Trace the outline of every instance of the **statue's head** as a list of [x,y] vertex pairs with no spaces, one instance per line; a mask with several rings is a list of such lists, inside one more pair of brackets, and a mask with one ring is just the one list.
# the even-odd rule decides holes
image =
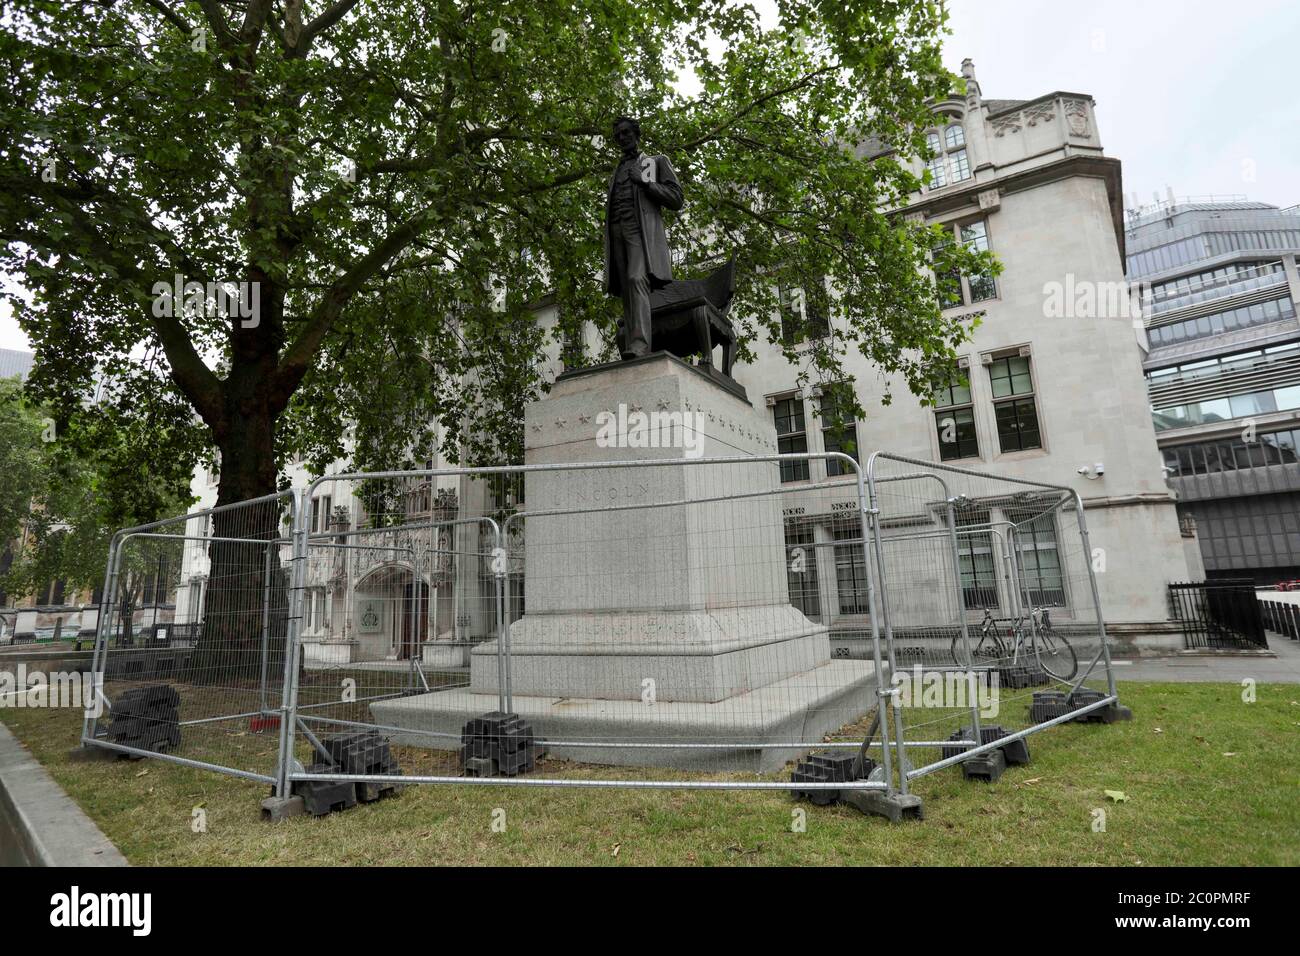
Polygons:
[[636,119],[625,116],[619,116],[613,122],[612,127],[614,140],[624,152],[633,152],[638,148],[641,135],[641,128],[639,123]]

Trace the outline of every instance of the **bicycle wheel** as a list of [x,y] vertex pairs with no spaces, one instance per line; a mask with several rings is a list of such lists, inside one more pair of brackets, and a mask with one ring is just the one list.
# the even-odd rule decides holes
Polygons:
[[[995,631],[990,633],[971,633],[969,637],[974,665],[985,665],[997,662],[1003,654],[1000,641]],[[959,666],[966,666],[967,662],[965,656],[961,633],[959,631],[953,638],[950,650],[953,662]]]
[[1052,631],[1040,631],[1035,638],[1035,650],[1040,666],[1050,676],[1061,681],[1071,681],[1077,672],[1078,665],[1076,655],[1073,649],[1064,637]]

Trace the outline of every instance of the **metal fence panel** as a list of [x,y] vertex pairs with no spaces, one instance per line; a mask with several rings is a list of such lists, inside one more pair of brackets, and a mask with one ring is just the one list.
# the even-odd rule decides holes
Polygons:
[[116,533],[110,547],[91,670],[101,676],[103,713],[87,713],[82,741],[137,756],[145,754],[207,766],[259,780],[275,780],[280,749],[280,716],[290,621],[289,536],[297,494],[288,492],[193,513]]
[[[415,543],[415,552],[455,551],[453,569],[439,600],[475,608],[456,667],[439,671],[437,681],[385,685],[366,667],[351,702],[297,699],[305,729],[296,742],[295,757],[304,767],[323,754],[318,731],[371,727],[393,738],[405,776],[428,783],[461,778],[461,730],[470,719],[495,710],[513,711],[531,725],[546,755],[541,772],[567,784],[598,782],[620,765],[725,775],[711,782],[679,776],[679,785],[789,786],[777,777],[787,760],[837,736],[847,746],[861,745],[860,720],[875,706],[876,665],[861,655],[832,654],[832,630],[857,647],[869,615],[860,481],[851,459],[825,474],[825,456],[795,456],[524,466],[421,473],[331,477],[315,484],[305,497],[357,502],[365,525]],[[434,549],[431,529],[418,529],[404,500],[414,482],[444,483],[464,478],[465,493],[443,520],[460,522],[459,545]],[[404,658],[389,627],[381,644],[389,657]],[[800,472],[796,482],[782,482],[782,466]],[[308,539],[306,567],[310,585],[314,539]],[[424,637],[422,654],[444,639]],[[298,778],[328,775],[319,765]]]
[[990,741],[1017,739],[1115,701],[1115,686],[1095,579],[1094,560],[1080,499],[1071,489],[877,453],[867,464],[876,575],[879,583],[880,626],[895,671],[895,734],[906,761],[900,788],[906,792],[907,781],[1001,746]]
[[[816,750],[862,753],[868,775],[848,783],[801,783],[798,788],[909,791],[910,781],[1003,743],[1114,704],[1115,689],[1081,501],[1072,490],[876,453],[864,467],[841,453],[544,464],[327,476],[298,491],[119,532],[110,555],[95,655],[110,702],[156,684],[176,689],[178,740],[136,723],[144,751],[273,783],[280,796],[304,781],[791,789],[788,763]],[[465,727],[515,713],[533,743],[486,762]],[[381,768],[339,758],[348,736],[378,734],[394,760]],[[86,719],[85,741],[96,746],[131,748],[112,717]],[[144,587],[172,600],[167,615],[139,616]],[[1047,708],[1036,695],[1059,694],[1059,705]]]

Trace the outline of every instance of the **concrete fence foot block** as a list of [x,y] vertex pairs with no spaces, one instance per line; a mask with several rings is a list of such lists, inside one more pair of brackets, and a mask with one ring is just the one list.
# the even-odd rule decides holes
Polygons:
[[841,801],[858,809],[864,814],[884,817],[895,824],[909,819],[920,820],[924,818],[922,800],[914,794],[888,794],[880,790],[851,790],[847,789],[839,792]]
[[268,797],[261,802],[262,820],[269,822],[276,822],[291,817],[305,814],[305,805],[302,796],[293,796],[288,798]]
[[1131,708],[1118,703],[1114,703],[1102,709],[1104,723],[1113,723],[1119,721],[1130,721],[1134,718]]
[[991,783],[997,781],[1005,771],[1007,763],[1003,750],[999,748],[976,755],[960,763],[964,778],[968,780],[973,779]]
[[125,755],[120,752],[102,747],[90,745],[80,745],[69,750],[69,759],[75,762],[108,761],[114,761]]

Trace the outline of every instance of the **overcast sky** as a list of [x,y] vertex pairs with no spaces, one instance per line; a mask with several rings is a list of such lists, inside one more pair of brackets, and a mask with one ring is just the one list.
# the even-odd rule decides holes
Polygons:
[[1136,193],[1143,204],[1170,187],[1177,196],[1240,195],[1286,207],[1300,203],[1300,99],[1295,94],[1295,71],[1300,60],[1300,5],[1291,0],[1091,0],[950,0],[952,35],[945,40],[945,64],[956,73],[964,57],[974,59],[983,96],[996,99],[1026,99],[1056,90],[1092,94],[1104,152],[1122,160],[1124,195]]
[[[1291,0],[1093,0],[950,0],[953,35],[945,41],[945,62],[956,73],[964,57],[973,58],[984,97],[998,99],[1028,99],[1057,89],[1093,95],[1104,150],[1123,161],[1123,190],[1145,204],[1171,188],[1176,196],[1241,195],[1283,206],[1300,204],[1300,98],[1295,95],[1294,73],[1300,56],[1300,5]],[[27,348],[27,340],[9,314],[8,306],[0,303],[0,347]]]

